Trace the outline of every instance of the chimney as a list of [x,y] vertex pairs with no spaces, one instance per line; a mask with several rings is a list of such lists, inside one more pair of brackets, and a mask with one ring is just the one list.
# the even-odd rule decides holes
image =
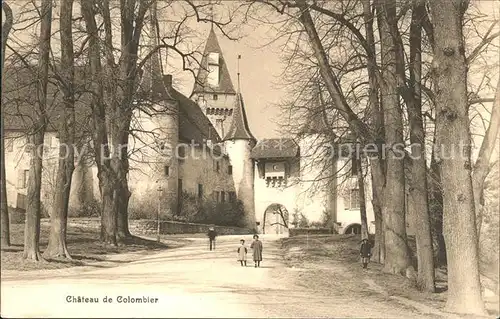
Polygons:
[[166,74],[168,75],[163,75],[163,80],[164,84],[167,89],[171,89],[172,87],[172,75],[170,74]]

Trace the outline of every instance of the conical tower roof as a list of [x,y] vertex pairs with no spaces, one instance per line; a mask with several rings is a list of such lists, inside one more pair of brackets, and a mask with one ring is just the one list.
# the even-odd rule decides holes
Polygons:
[[228,132],[224,138],[224,140],[246,139],[255,141],[256,139],[252,134],[249,128],[243,100],[241,93],[237,93],[235,104],[233,110],[233,116],[231,124],[229,128]]
[[[213,93],[236,94],[229,72],[213,27],[212,26],[205,47],[200,68],[197,75],[193,91],[193,93]],[[220,71],[219,78],[219,85],[213,86],[207,83],[208,69],[208,59],[209,53],[219,53],[219,59]]]

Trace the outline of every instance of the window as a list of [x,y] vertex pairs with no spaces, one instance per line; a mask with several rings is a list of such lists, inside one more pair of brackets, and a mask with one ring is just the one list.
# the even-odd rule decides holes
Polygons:
[[198,198],[201,199],[203,198],[203,186],[202,184],[198,184]]
[[225,192],[223,191],[219,192],[221,193],[221,200],[220,200],[222,203],[226,201],[225,194]]
[[29,175],[29,170],[20,170],[18,174],[18,188],[26,188],[28,183]]
[[213,100],[218,100],[218,95],[216,94],[213,95]]
[[218,174],[220,171],[220,165],[219,161],[215,160],[214,161],[214,172],[215,170]]
[[360,200],[359,189],[351,189],[350,193],[349,206],[350,209],[359,209],[360,207]]
[[55,136],[51,136],[50,139],[50,148],[56,148],[59,144],[59,138]]
[[26,195],[18,193],[17,194],[17,200],[16,207],[22,209],[27,209]]
[[167,166],[164,166],[164,174],[167,178],[169,175],[169,166],[165,165]]
[[232,165],[229,165],[228,168],[228,175],[232,175],[233,173],[233,169]]
[[228,192],[229,201],[233,203],[234,202],[236,202],[236,193],[232,191],[230,192]]

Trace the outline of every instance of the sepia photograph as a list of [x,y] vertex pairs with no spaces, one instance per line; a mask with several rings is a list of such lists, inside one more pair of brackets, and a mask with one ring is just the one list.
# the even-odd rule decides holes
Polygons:
[[2,0],[1,103],[1,231],[0,318],[500,318],[500,0]]

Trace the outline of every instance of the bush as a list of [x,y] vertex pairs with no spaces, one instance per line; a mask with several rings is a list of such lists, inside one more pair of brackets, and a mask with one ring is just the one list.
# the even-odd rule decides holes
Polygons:
[[[180,210],[174,209],[168,210],[163,207],[161,218],[163,219],[181,222],[208,224],[213,224],[223,226],[228,226],[243,227],[244,223],[244,211],[242,201],[218,203],[211,199],[200,200],[196,195],[184,191],[181,196]],[[137,201],[132,200],[129,205],[129,219],[156,219],[158,208],[158,197],[154,195],[142,196],[141,201]]]
[[69,207],[68,212],[68,217],[99,217],[101,214],[101,202],[95,199],[91,201],[83,203],[81,207],[77,208],[71,207]]
[[223,226],[231,226],[242,227],[244,224],[244,211],[242,201],[218,203],[210,199],[201,200],[194,195],[184,192],[182,196],[182,201],[180,214],[173,216],[173,219],[177,221],[189,222],[207,224],[213,224]]

